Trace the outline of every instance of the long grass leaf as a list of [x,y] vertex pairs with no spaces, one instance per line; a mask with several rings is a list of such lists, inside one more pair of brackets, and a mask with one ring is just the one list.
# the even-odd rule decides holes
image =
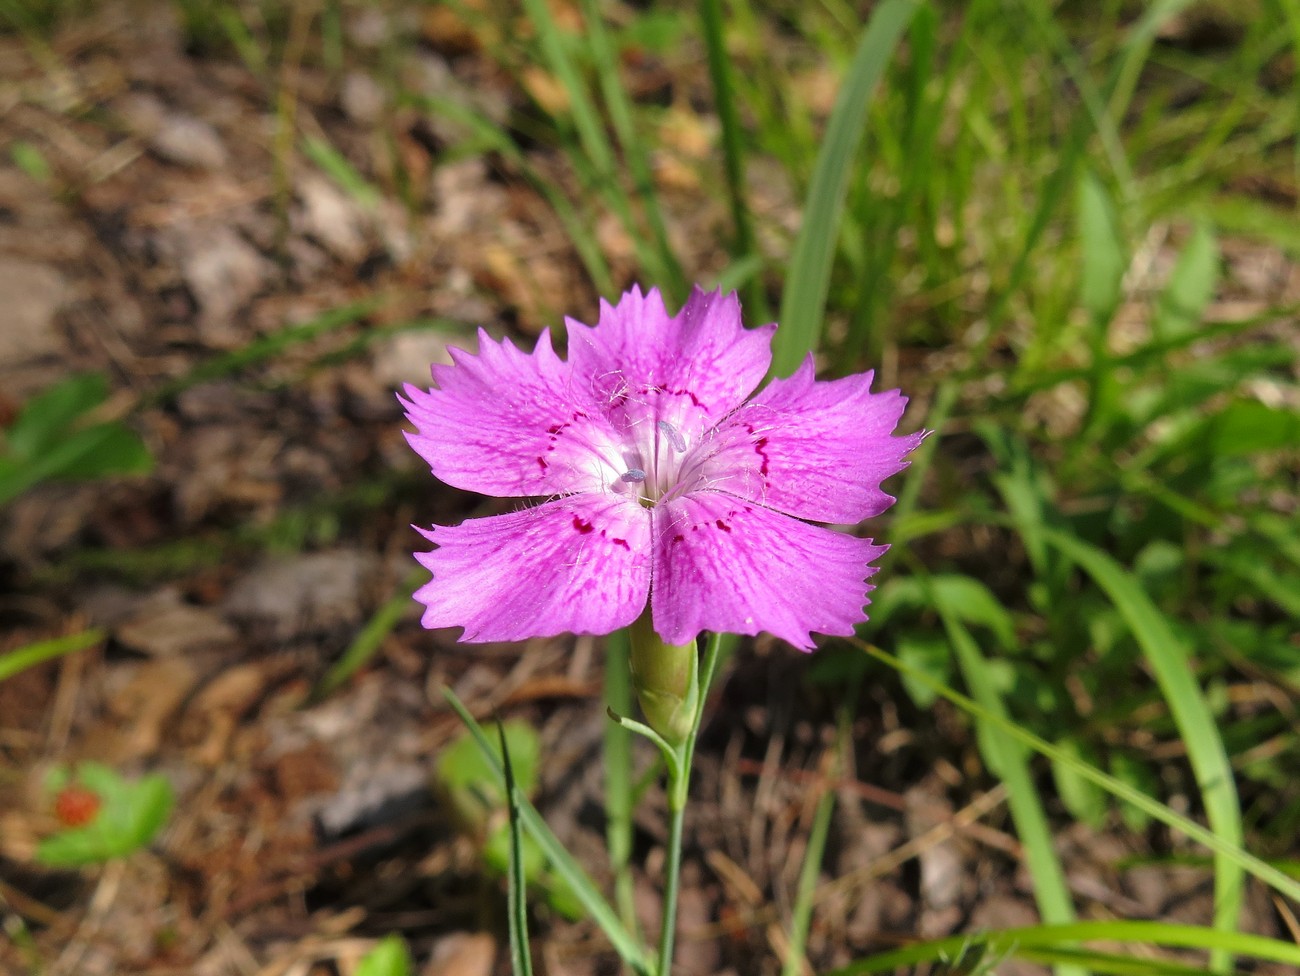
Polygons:
[[580,163],[581,157],[594,169],[596,186],[623,224],[637,252],[638,260],[657,284],[671,285],[672,274],[659,252],[647,247],[635,219],[630,202],[619,180],[616,154],[596,107],[590,96],[559,27],[555,21],[545,0],[523,0],[524,8],[536,29],[543,56],[551,72],[558,78],[566,93],[569,109],[582,151],[575,153],[572,146],[566,147],[574,164]]
[[[632,734],[617,722],[609,721],[605,726],[603,749],[606,841],[613,878],[615,902],[624,923],[631,932],[638,933],[631,860],[633,841],[633,800],[634,796]],[[621,629],[607,638],[604,688],[606,706],[619,715],[629,716],[635,706],[628,663],[629,645],[627,632]]]
[[101,629],[94,629],[22,646],[0,654],[0,682],[32,667],[52,659],[85,650],[103,641],[107,635]]
[[643,207],[666,278],[662,285],[677,303],[685,300],[688,288],[682,268],[671,247],[663,215],[653,181],[648,152],[642,140],[638,137],[630,101],[619,76],[615,51],[605,28],[599,3],[595,0],[582,0],[586,27],[584,40],[595,64],[604,101],[634,183],[634,187]]
[[[1218,950],[1267,961],[1300,965],[1300,947],[1279,940],[1251,934],[1226,933],[1205,927],[1150,921],[1087,921],[1060,925],[1038,925],[944,938],[878,954],[834,971],[826,976],[857,976],[952,958],[975,947],[984,947],[986,957],[1021,956],[1031,950],[1059,950],[1071,944],[1095,941],[1153,944],[1173,948]],[[1139,973],[1159,973],[1163,960],[1144,959],[1133,960],[1151,968],[1134,970]]]
[[[1046,540],[1087,572],[1106,593],[1132,631],[1164,697],[1185,744],[1212,829],[1224,843],[1239,847],[1243,838],[1240,806],[1234,777],[1218,727],[1187,660],[1187,651],[1158,609],[1142,591],[1140,582],[1103,551],[1064,533],[1050,529],[1044,533]],[[1215,926],[1222,932],[1236,931],[1243,898],[1244,876],[1240,865],[1221,855],[1215,858]],[[1211,962],[1215,970],[1227,967],[1231,960],[1219,952]]]
[[902,674],[906,674],[974,717],[993,724],[1055,763],[1064,765],[1077,775],[1086,779],[1206,848],[1292,899],[1300,902],[1300,882],[1237,845],[1226,841],[1213,831],[1178,813],[1127,783],[1100,770],[1016,724],[986,709],[977,702],[955,691],[919,669],[872,645],[851,637],[850,642]]
[[523,795],[516,784],[504,726],[498,722],[498,734],[505,782],[509,823],[508,918],[508,931],[513,976],[533,976],[527,924],[527,885],[524,867],[520,804]]
[[839,235],[849,177],[866,124],[869,100],[920,0],[886,0],[874,9],[834,105],[816,162],[784,290],[777,333],[773,341],[772,376],[788,376],[819,343],[835,250]]
[[[522,797],[519,804],[519,816],[525,827],[537,842],[558,876],[566,882],[579,902],[606,936],[620,957],[640,976],[650,976],[652,971],[645,948],[625,929],[615,912],[601,894],[590,877],[555,836],[530,801]],[[444,695],[470,732],[495,776],[498,788],[505,789],[505,772],[482,728],[451,689],[445,687]]]
[[[1022,746],[995,726],[980,722],[978,729],[980,747],[991,769],[1007,787],[1009,809],[1024,850],[1026,863],[1034,882],[1033,891],[1042,918],[1049,923],[1073,922],[1075,915],[1063,868],[1055,852],[1052,834]],[[975,698],[986,710],[1009,722],[1004,706],[988,671],[988,666],[971,634],[957,617],[956,613],[940,597],[935,602],[963,675]],[[1057,971],[1063,975],[1080,976],[1084,971],[1074,966],[1060,966]]]
[[[716,112],[719,121],[728,199],[731,211],[734,236],[731,252],[732,260],[741,261],[757,257],[753,227],[748,205],[743,140],[735,91],[731,74],[731,61],[727,53],[721,0],[700,0],[700,15]],[[744,292],[748,311],[757,320],[766,320],[769,314],[759,278],[754,278]]]
[[368,663],[401,619],[414,606],[412,592],[428,576],[427,571],[421,567],[409,574],[399,585],[396,592],[376,611],[352,641],[339,659],[330,667],[312,692],[311,700],[320,700],[338,688]]

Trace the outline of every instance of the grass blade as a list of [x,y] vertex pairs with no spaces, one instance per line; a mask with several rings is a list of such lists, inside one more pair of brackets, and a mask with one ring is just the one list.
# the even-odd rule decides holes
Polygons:
[[505,782],[509,823],[510,848],[508,882],[508,919],[509,941],[513,976],[532,976],[532,969],[528,935],[526,885],[522,849],[522,835],[520,815],[520,805],[523,795],[516,785],[504,726],[498,721],[498,731]]
[[[745,160],[741,128],[732,78],[730,61],[726,49],[721,0],[702,0],[700,7],[701,26],[705,42],[715,107],[721,129],[724,169],[735,237],[731,249],[732,258],[737,261],[757,257],[754,233],[748,205],[745,177]],[[745,290],[746,304],[755,321],[766,321],[769,315],[760,279],[755,279]]]
[[[1048,529],[1044,538],[1088,573],[1111,600],[1132,631],[1154,675],[1186,747],[1212,829],[1224,843],[1239,846],[1243,838],[1240,807],[1234,777],[1215,719],[1188,664],[1186,650],[1156,607],[1143,592],[1139,581],[1105,553],[1065,533]],[[1215,927],[1221,932],[1235,932],[1242,904],[1244,877],[1240,865],[1219,854],[1215,860]],[[1232,960],[1219,949],[1210,962],[1215,970],[1226,970]]]
[[1174,829],[1292,899],[1300,902],[1300,882],[1279,869],[1175,811],[1125,782],[1100,770],[1016,724],[986,709],[982,705],[935,680],[923,671],[872,645],[851,637],[850,642],[901,674],[906,674],[974,717],[994,725],[1055,763],[1064,765],[1077,775],[1099,786],[1117,798],[1132,805],[1156,820]]
[[0,682],[46,661],[87,649],[103,641],[106,636],[104,630],[92,629],[78,633],[22,646],[0,654]]
[[[633,840],[633,799],[636,793],[633,777],[632,734],[617,722],[609,721],[605,725],[604,746],[606,841],[614,882],[614,899],[624,924],[631,932],[639,934],[634,895],[634,881],[630,868]],[[630,716],[635,708],[628,664],[629,647],[627,631],[619,630],[607,638],[604,688],[606,706],[619,715]]]
[[[1007,786],[1009,807],[1033,882],[1034,896],[1042,918],[1049,923],[1073,922],[1075,915],[1063,868],[1055,852],[1052,835],[1022,746],[995,727],[980,722],[977,728],[981,751],[992,770]],[[935,591],[937,608],[964,677],[975,698],[986,709],[1008,722],[1005,708],[989,674],[987,665],[974,639],[953,611]],[[1062,965],[1057,970],[1061,975],[1080,976],[1085,971],[1078,967]]]
[[[620,957],[640,976],[650,976],[652,971],[644,947],[629,934],[586,872],[553,834],[533,805],[524,797],[519,802],[519,816],[525,827],[537,842],[557,874],[567,883],[579,902],[605,934]],[[480,725],[450,688],[445,688],[444,695],[471,733],[496,777],[498,787],[505,788],[505,773]]]
[[366,664],[378,650],[383,641],[393,630],[406,612],[414,606],[412,592],[427,575],[427,571],[420,567],[403,580],[396,593],[378,609],[353,640],[340,658],[329,669],[312,692],[311,700],[317,701],[327,696],[342,685]]
[[815,166],[783,296],[770,373],[775,376],[788,376],[819,343],[831,273],[842,218],[849,176],[866,124],[868,102],[903,33],[918,8],[919,0],[886,0],[874,9],[835,103]]
[[598,0],[582,0],[586,29],[584,40],[596,66],[603,98],[633,180],[635,190],[641,201],[667,279],[663,283],[665,289],[678,303],[687,297],[688,287],[682,268],[672,250],[654,185],[646,148],[637,135],[630,101],[619,77],[615,53],[604,25]]
[[[878,954],[832,972],[827,976],[855,976],[952,958],[976,946],[985,947],[985,956],[1007,956],[1027,958],[1030,950],[1059,950],[1063,945],[1093,941],[1126,942],[1161,945],[1173,948],[1218,950],[1268,961],[1300,965],[1300,947],[1267,937],[1238,933],[1225,933],[1204,927],[1149,921],[1088,921],[1059,925],[1039,925],[944,938]],[[1139,966],[1125,972],[1146,973],[1164,972],[1162,960],[1133,959]]]

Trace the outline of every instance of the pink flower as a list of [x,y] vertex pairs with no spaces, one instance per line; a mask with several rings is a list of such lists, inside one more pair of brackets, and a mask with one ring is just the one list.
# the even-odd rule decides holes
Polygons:
[[907,401],[898,391],[870,393],[871,373],[817,382],[811,355],[791,378],[774,380],[751,397],[768,370],[773,325],[745,330],[736,296],[696,290],[677,316],[669,316],[658,291],[633,288],[614,307],[602,301],[596,328],[567,319],[569,356],[561,361],[544,330],[531,356],[480,331],[478,355],[452,350],[453,366],[433,366],[434,389],[406,388],[402,403],[417,432],[407,437],[438,478],[454,487],[487,495],[546,499],[513,512],[420,531],[438,547],[415,556],[434,576],[416,592],[426,628],[464,627],[463,641],[506,641],[566,632],[604,634],[634,622],[650,602],[654,630],[669,644],[685,644],[704,630],[752,635],[765,630],[803,649],[812,649],[811,632],[848,636],[863,619],[874,559],[887,548],[811,522],[851,525],[883,512],[894,501],[879,484],[900,469],[923,435],[891,436]]

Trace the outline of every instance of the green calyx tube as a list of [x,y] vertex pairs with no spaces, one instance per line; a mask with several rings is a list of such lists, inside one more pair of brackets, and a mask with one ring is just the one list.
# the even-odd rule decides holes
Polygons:
[[645,610],[629,629],[630,645],[629,661],[632,683],[647,725],[674,746],[684,741],[691,731],[698,706],[699,687],[697,646],[695,640],[685,645],[668,645],[653,629],[650,609],[648,605]]

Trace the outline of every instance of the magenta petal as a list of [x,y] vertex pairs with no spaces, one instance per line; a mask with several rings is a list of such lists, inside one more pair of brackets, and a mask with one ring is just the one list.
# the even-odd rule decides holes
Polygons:
[[435,526],[424,534],[439,547],[415,556],[434,578],[413,594],[426,608],[421,622],[425,628],[464,626],[462,641],[508,641],[565,633],[605,634],[631,623],[646,606],[650,580],[649,511],[634,502],[607,496],[576,495],[517,512],[466,521],[455,527]]
[[614,307],[601,300],[599,326],[590,327],[568,319],[569,357],[575,376],[586,379],[595,398],[612,405],[624,405],[630,412],[629,425],[650,418],[672,423],[691,441],[741,404],[763,378],[771,361],[770,343],[774,325],[749,330],[743,327],[739,302],[735,294],[706,293],[697,287],[677,316],[669,316],[657,288],[644,295],[634,286]]
[[406,436],[416,451],[428,462],[435,476],[454,487],[495,496],[541,496],[596,489],[626,468],[605,469],[614,437],[597,404],[575,391],[569,366],[554,354],[548,332],[543,332],[532,355],[518,350],[508,341],[497,342],[480,330],[477,355],[452,349],[454,364],[433,367],[434,389],[422,390],[407,384],[400,400],[417,432]]
[[871,394],[872,373],[854,375],[836,380],[816,382],[810,356],[790,378],[774,380],[720,426],[702,469],[704,481],[710,489],[728,492],[803,519],[849,525],[884,512],[894,499],[881,489],[882,481],[906,466],[905,456],[921,442],[922,433],[901,437],[891,436],[908,401],[897,390]]
[[802,649],[812,649],[811,632],[846,636],[867,617],[863,610],[871,587],[864,580],[876,570],[868,564],[887,548],[718,493],[698,492],[663,504],[655,510],[655,548],[651,601],[655,631],[668,642],[681,645],[705,630],[753,635],[765,630]]

